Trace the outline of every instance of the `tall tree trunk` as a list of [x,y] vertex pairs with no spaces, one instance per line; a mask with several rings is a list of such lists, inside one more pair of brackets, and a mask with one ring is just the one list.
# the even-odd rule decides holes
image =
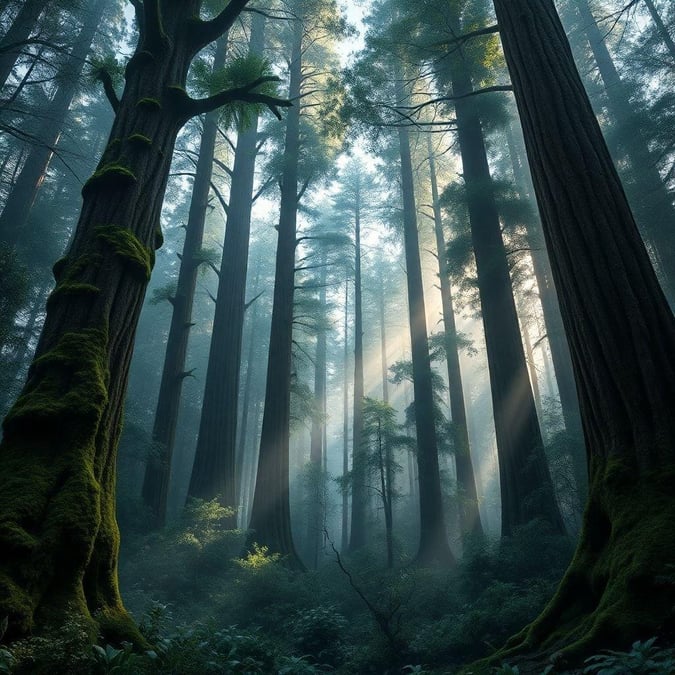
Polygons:
[[[255,114],[249,127],[240,131],[237,141],[230,190],[230,196],[213,325],[197,447],[189,488],[188,496],[209,500],[217,497],[224,506],[233,508],[233,512],[226,522],[234,528],[236,521],[236,474],[235,465],[242,343],[252,204],[257,148],[257,132],[258,120]],[[263,50],[265,22],[261,14],[253,14],[249,53],[261,54]]]
[[657,634],[672,617],[675,587],[663,580],[672,572],[675,511],[672,489],[675,472],[675,322],[657,280],[573,60],[567,40],[551,0],[494,0],[505,52],[524,131],[526,146],[577,381],[590,467],[590,490],[578,549],[557,593],[540,617],[510,643],[514,651],[556,651],[559,664],[577,662],[590,651],[617,645],[628,646],[634,639]]
[[[97,0],[93,6],[85,11],[84,22],[64,66],[59,75],[59,85],[44,116],[44,122],[37,133],[39,144],[32,146],[14,185],[5,203],[0,219],[0,242],[11,248],[15,247],[25,227],[32,207],[47,170],[62,131],[71,104],[80,84],[80,79],[94,38],[109,0]],[[2,76],[2,56],[0,52],[0,79]]]
[[[347,477],[349,470],[349,398],[348,375],[349,351],[348,329],[349,327],[348,319],[349,297],[349,277],[346,273],[345,278],[344,321],[343,331],[344,337],[343,375],[344,373],[343,391],[343,479]],[[347,486],[343,484],[342,500],[341,549],[345,553],[348,549],[349,500]]]
[[380,329],[380,354],[381,366],[382,388],[383,402],[389,403],[388,374],[387,348],[386,331],[386,316],[385,295],[383,267],[384,261],[380,261],[378,277],[378,305]]
[[[570,455],[579,494],[585,497],[588,485],[588,473],[577,391],[573,373],[571,357],[564,329],[550,264],[539,222],[528,219],[526,223],[526,234],[535,276],[560,399],[560,403],[566,430],[571,443]],[[518,145],[510,125],[507,129],[507,139],[517,190],[523,198],[534,198],[534,189],[529,171],[524,161],[522,149],[522,138],[519,133],[520,143]]]
[[[271,552],[281,554],[291,568],[304,569],[293,543],[290,518],[289,482],[290,392],[291,382],[296,236],[298,197],[298,163],[300,140],[300,108],[297,104],[288,112],[281,183],[281,196],[274,292],[266,391],[257,475],[250,525],[255,542],[268,547]],[[292,50],[290,66],[289,99],[298,102],[301,96],[303,23],[302,19],[296,19],[293,24]]]
[[[142,490],[143,501],[150,508],[155,520],[155,526],[161,528],[166,524],[168,494],[183,380],[192,373],[186,370],[186,358],[192,319],[193,304],[201,258],[202,244],[210,191],[218,125],[218,112],[211,112],[205,116],[182,254],[175,296],[170,299],[173,308],[153,429],[153,439],[159,449],[159,454],[151,456],[147,459]],[[222,36],[218,42],[212,72],[216,72],[224,66],[227,48],[227,36]]]
[[[247,439],[249,432],[249,411],[252,392],[254,367],[255,351],[257,340],[257,325],[259,310],[259,303],[255,300],[253,306],[253,311],[250,321],[248,350],[246,360],[246,374],[243,389],[241,420],[238,428],[237,451],[235,465],[236,486],[237,494],[236,503],[240,506],[237,514],[239,527],[244,527],[248,520],[243,516],[246,508],[246,492],[245,488],[247,459],[246,454]],[[260,259],[256,263],[256,270],[255,281],[253,285],[253,298],[257,297],[260,275]]]
[[675,44],[658,11],[652,0],[643,0],[655,25],[659,35],[663,41],[672,59],[675,60]]
[[432,386],[431,364],[429,355],[425,304],[420,256],[409,132],[407,128],[401,127],[398,132],[399,142],[404,220],[404,244],[411,343],[416,429],[420,511],[420,537],[416,561],[420,565],[442,564],[447,565],[455,562],[447,540],[440,479]]
[[[460,151],[467,194],[467,200],[487,351],[499,462],[502,512],[502,536],[510,536],[516,528],[538,518],[546,519],[557,532],[564,533],[564,527],[553,489],[528,374],[497,208],[490,190],[491,177],[480,120],[471,98],[461,98],[455,102]],[[461,52],[448,61],[454,96],[464,96],[472,92],[472,82]],[[458,34],[460,27],[457,19],[454,23]]]
[[671,306],[675,306],[675,210],[672,199],[658,171],[656,156],[650,151],[641,121],[637,116],[625,84],[621,79],[603,39],[603,34],[595,21],[587,0],[581,0],[576,5],[585,32],[606,91],[608,108],[619,128],[620,134],[616,141],[616,154],[620,156],[625,153],[629,160],[632,186],[628,187],[636,218],[650,249]]
[[364,381],[362,298],[361,253],[361,204],[360,183],[357,182],[355,194],[354,215],[355,215],[354,228],[355,263],[354,268],[354,379],[353,412],[352,479],[352,507],[351,516],[350,551],[354,551],[364,546],[366,542],[366,517],[368,500],[367,473],[367,456],[363,441],[363,415]]
[[433,152],[430,135],[428,137],[428,148],[435,236],[442,304],[442,310],[445,333],[445,351],[448,376],[454,452],[460,498],[460,526],[462,534],[483,535],[483,530],[480,518],[475,478],[471,457],[459,355],[459,349],[453,303],[451,282],[448,264],[437,180],[435,157]]
[[[9,617],[8,637],[12,639],[36,629],[60,627],[67,615],[77,615],[108,640],[130,639],[141,644],[145,642],[122,606],[117,581],[119,538],[115,515],[115,462],[134,336],[154,258],[154,249],[161,244],[160,214],[177,133],[187,119],[208,104],[194,104],[182,90],[193,55],[232,24],[247,1],[232,0],[215,23],[194,21],[202,4],[197,0],[165,0],[162,21],[153,11],[156,5],[146,4],[143,36],[126,70],[126,84],[107,147],[95,173],[84,186],[82,212],[69,252],[54,268],[57,285],[48,302],[46,322],[22,393],[5,419],[0,458],[0,615]],[[231,92],[208,102],[214,106],[236,96]]]
[[0,89],[5,85],[26,43],[36,25],[37,21],[43,10],[48,9],[52,2],[43,0],[25,0],[18,13],[8,30],[0,41]]
[[[318,556],[324,518],[325,505],[324,500],[324,487],[323,462],[325,450],[324,439],[325,423],[327,338],[325,329],[322,325],[317,335],[315,358],[314,410],[310,434],[310,497],[307,540],[309,544],[312,565],[315,570],[318,566]],[[327,256],[324,249],[321,256],[321,266],[319,300],[323,319],[327,311],[326,302]]]

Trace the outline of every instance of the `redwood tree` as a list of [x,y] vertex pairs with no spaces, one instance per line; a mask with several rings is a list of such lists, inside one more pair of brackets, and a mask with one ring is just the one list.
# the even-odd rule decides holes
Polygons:
[[599,128],[581,82],[552,0],[494,0],[506,57],[523,126],[527,150],[577,382],[589,464],[589,496],[577,552],[555,596],[540,617],[507,645],[511,650],[499,654],[500,659],[519,651],[556,652],[560,661],[575,661],[588,651],[649,636],[672,627],[675,586],[670,579],[675,558],[675,502],[672,491],[675,470],[675,322],[657,280]]
[[115,458],[135,331],[154,260],[154,251],[162,242],[159,219],[177,133],[189,118],[237,100],[263,102],[278,112],[279,99],[255,92],[266,78],[196,101],[184,89],[193,56],[229,28],[244,8],[248,0],[232,0],[212,19],[200,19],[201,0],[134,0],[140,31],[138,46],[126,69],[126,83],[121,100],[107,87],[116,114],[109,142],[96,171],[83,187],[83,204],[78,226],[67,255],[55,265],[56,287],[49,300],[45,325],[22,393],[5,419],[0,454],[0,616],[9,617],[7,636],[14,639],[35,630],[58,628],[69,614],[78,616],[108,640],[143,640],[122,605],[117,582],[119,537],[115,516]]

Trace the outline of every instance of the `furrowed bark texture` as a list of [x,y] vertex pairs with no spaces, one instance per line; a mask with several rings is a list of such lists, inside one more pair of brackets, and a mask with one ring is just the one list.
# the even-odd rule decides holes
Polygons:
[[560,662],[577,663],[587,652],[615,645],[629,646],[630,641],[671,629],[675,589],[667,571],[675,561],[675,504],[671,486],[675,473],[675,322],[660,288],[574,63],[567,40],[551,0],[494,0],[524,133],[525,141],[578,386],[590,471],[589,497],[577,552],[554,598],[538,619],[510,642],[497,658],[503,659],[522,652],[556,652]]

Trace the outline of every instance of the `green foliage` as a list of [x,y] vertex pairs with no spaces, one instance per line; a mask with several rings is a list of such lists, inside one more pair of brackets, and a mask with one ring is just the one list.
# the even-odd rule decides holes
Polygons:
[[589,675],[668,675],[675,672],[675,649],[668,649],[660,648],[655,645],[656,637],[644,641],[637,641],[633,643],[630,651],[621,651],[607,650],[600,654],[586,659],[586,666],[583,672]]
[[[192,65],[193,85],[202,96],[213,96],[223,91],[244,88],[252,92],[272,96],[278,96],[277,78],[273,75],[270,62],[256,53],[230,59],[225,67],[215,72],[211,70],[210,64],[203,60],[197,60]],[[227,127],[236,125],[240,131],[248,128],[257,115],[263,111],[264,105],[255,103],[233,102],[221,108],[221,123]],[[250,88],[250,84],[260,81],[256,86]]]
[[[105,648],[98,645],[93,645],[93,652],[96,663],[96,672],[103,674],[117,674],[137,672],[141,666],[141,661],[143,657],[133,652],[133,646],[129,643],[124,643],[121,649],[117,649],[108,643]],[[157,657],[154,652],[146,652],[146,656],[153,659]]]
[[347,625],[347,620],[337,609],[333,604],[304,610],[297,611],[289,622],[289,630],[294,647],[302,654],[310,655],[316,662],[334,665],[340,660],[343,646],[344,632]]
[[7,660],[9,668],[6,672],[10,672],[16,675],[70,675],[74,673],[90,673],[94,664],[94,658],[91,652],[91,639],[90,626],[73,614],[56,630],[47,634],[37,635],[12,643],[10,656]]
[[171,302],[175,297],[177,290],[177,282],[171,281],[161,287],[153,288],[149,303],[152,305],[158,305],[168,301]]

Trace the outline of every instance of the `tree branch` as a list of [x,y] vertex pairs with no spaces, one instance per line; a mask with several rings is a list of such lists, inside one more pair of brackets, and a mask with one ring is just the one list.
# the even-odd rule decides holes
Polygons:
[[191,24],[192,42],[193,51],[197,52],[210,43],[216,40],[227,31],[228,31],[250,0],[231,0],[220,13],[211,20],[205,21],[198,18]]
[[103,69],[97,73],[97,77],[103,86],[105,94],[114,112],[117,113],[119,109],[120,103],[119,99],[115,91],[111,75],[107,70]]
[[278,119],[282,119],[279,107],[291,107],[292,103],[288,100],[262,93],[253,91],[256,87],[269,82],[278,82],[279,78],[275,76],[263,76],[242,87],[224,90],[212,96],[202,99],[193,99],[182,89],[173,89],[174,93],[180,96],[179,105],[184,116],[188,119],[201,114],[210,112],[235,101],[254,103],[259,103],[267,106]]

